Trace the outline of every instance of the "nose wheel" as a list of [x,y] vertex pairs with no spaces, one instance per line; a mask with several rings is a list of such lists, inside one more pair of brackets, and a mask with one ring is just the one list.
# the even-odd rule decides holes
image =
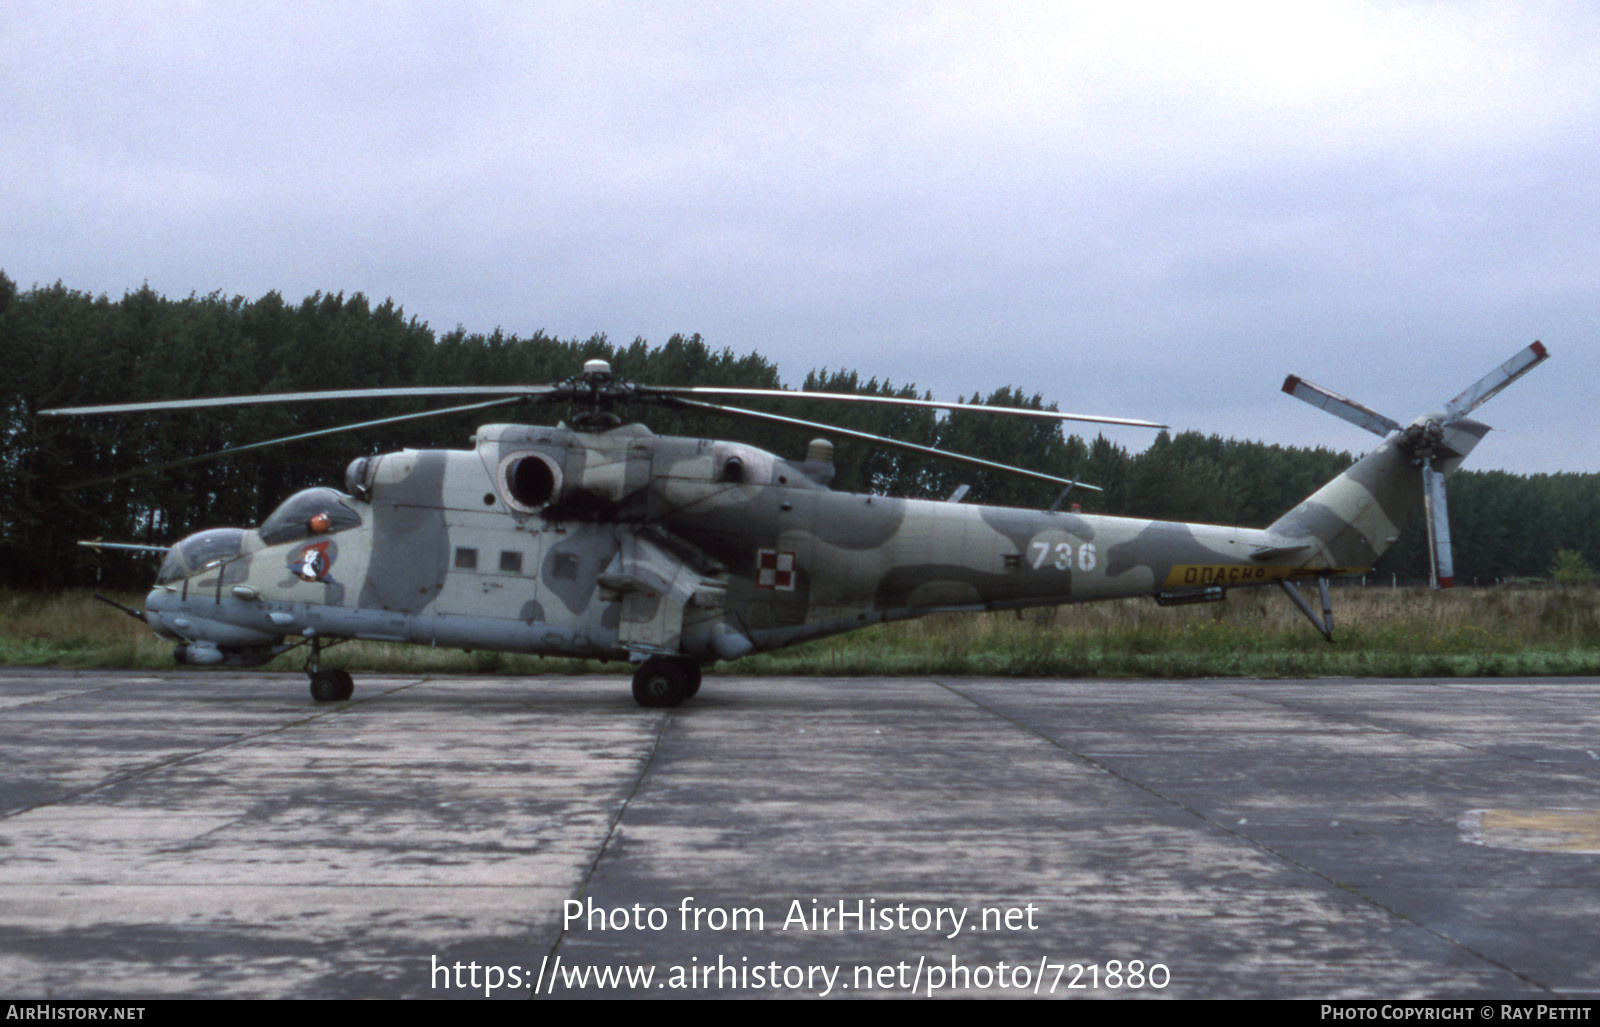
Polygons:
[[640,706],[649,708],[676,707],[699,691],[703,671],[698,664],[690,660],[657,656],[647,659],[634,674],[632,685],[633,695]]
[[320,654],[323,647],[320,639],[312,638],[310,645],[311,650],[306,663],[306,668],[310,681],[310,694],[315,702],[333,702],[349,700],[353,694],[353,678],[347,671],[320,668]]

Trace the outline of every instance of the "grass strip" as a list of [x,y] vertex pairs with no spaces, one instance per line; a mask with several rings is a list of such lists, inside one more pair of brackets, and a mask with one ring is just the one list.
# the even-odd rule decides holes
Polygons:
[[[1239,590],[1223,603],[1163,610],[1147,600],[1124,600],[1004,614],[947,614],[876,627],[742,660],[714,669],[736,674],[849,676],[964,675],[1065,678],[1312,677],[1480,677],[1600,675],[1600,587],[1585,585],[1557,587],[1509,586],[1435,593],[1425,590],[1347,587],[1335,590],[1337,641],[1329,645],[1275,592]],[[158,639],[143,624],[79,592],[46,595],[0,591],[0,664],[72,668],[171,669],[172,643]],[[527,675],[624,672],[621,664],[354,641],[328,651],[326,665],[370,673]],[[300,670],[304,656],[293,652],[264,669]],[[139,596],[113,596],[133,607]]]

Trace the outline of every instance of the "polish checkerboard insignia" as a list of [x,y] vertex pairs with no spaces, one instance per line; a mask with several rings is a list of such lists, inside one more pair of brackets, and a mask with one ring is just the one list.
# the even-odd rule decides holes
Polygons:
[[757,552],[757,566],[756,587],[761,588],[768,588],[780,591],[793,591],[795,587],[795,553],[760,548]]

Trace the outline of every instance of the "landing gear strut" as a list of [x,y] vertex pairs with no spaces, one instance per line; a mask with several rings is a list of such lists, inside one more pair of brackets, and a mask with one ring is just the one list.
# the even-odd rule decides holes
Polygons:
[[310,681],[310,693],[315,702],[332,702],[349,700],[353,694],[353,679],[348,672],[341,670],[325,670],[320,668],[320,654],[322,646],[320,639],[312,638],[311,643],[311,652],[307,660],[306,668]]
[[632,684],[633,695],[640,706],[650,708],[675,707],[698,692],[702,676],[701,667],[691,660],[655,656],[646,660],[635,673]]

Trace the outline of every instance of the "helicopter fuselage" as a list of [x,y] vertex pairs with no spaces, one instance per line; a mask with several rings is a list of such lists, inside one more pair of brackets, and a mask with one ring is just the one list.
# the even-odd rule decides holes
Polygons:
[[740,443],[655,435],[637,424],[597,433],[518,424],[480,427],[472,450],[408,450],[355,461],[346,474],[346,492],[317,488],[294,495],[257,529],[214,529],[174,545],[147,602],[146,618],[159,634],[178,640],[183,662],[248,666],[269,660],[295,639],[370,639],[459,648],[636,661],[656,655],[709,664],[882,622],[938,612],[1009,609],[1148,594],[1176,603],[1220,597],[1224,589],[1337,571],[1321,547],[1289,546],[1271,531],[834,492],[829,448],[816,442],[805,461],[791,461]]

